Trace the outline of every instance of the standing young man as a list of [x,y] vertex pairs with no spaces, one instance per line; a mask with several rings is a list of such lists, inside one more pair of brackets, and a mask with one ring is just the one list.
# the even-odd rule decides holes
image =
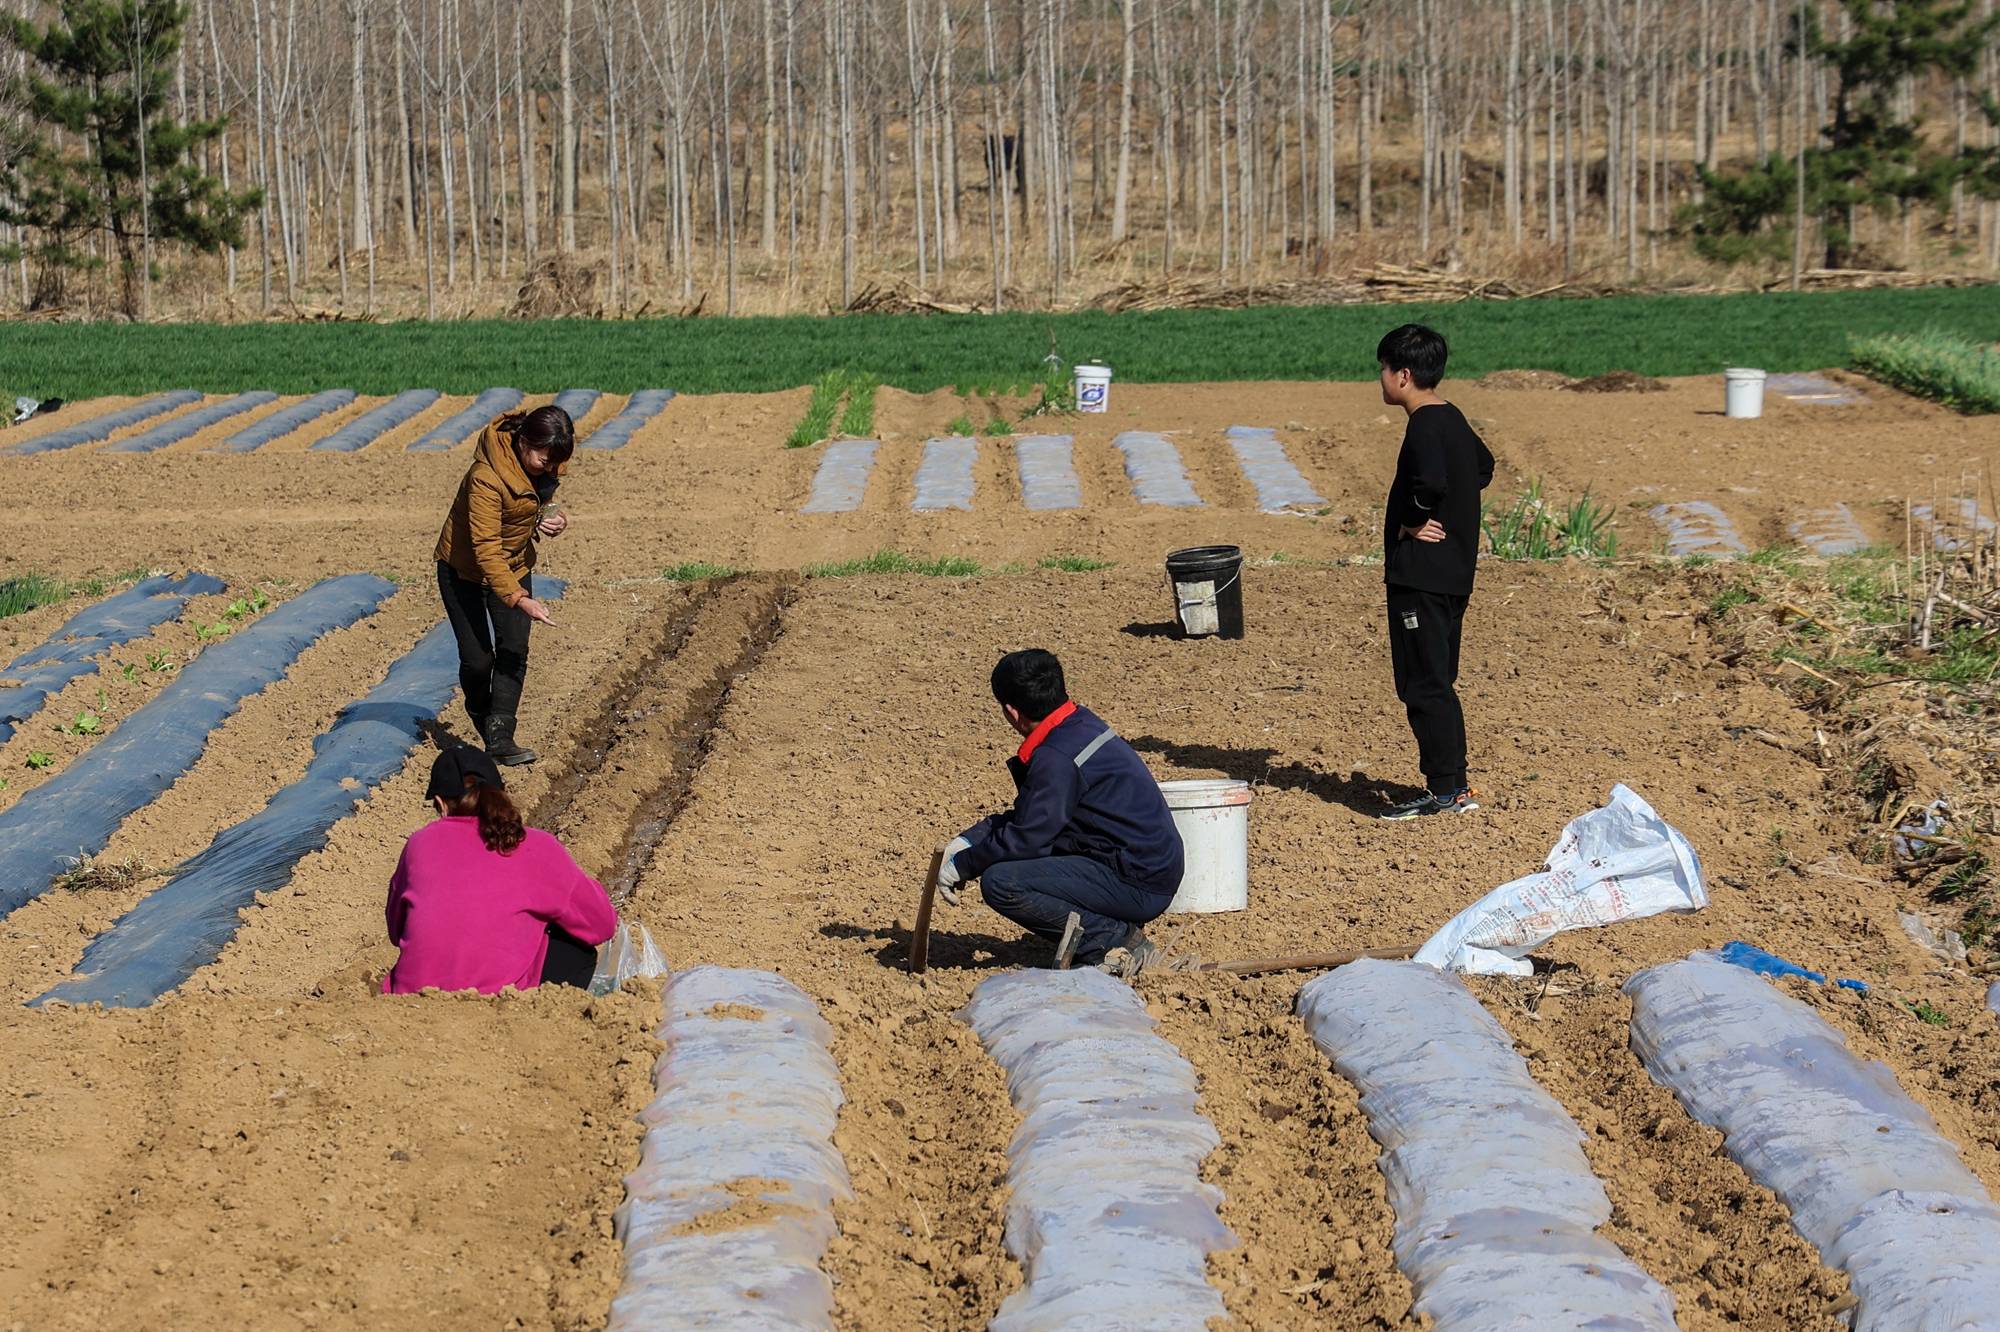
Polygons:
[[1473,587],[1480,531],[1480,493],[1491,481],[1495,459],[1458,409],[1436,393],[1447,362],[1445,338],[1426,326],[1411,324],[1394,329],[1377,345],[1382,400],[1407,412],[1407,425],[1384,515],[1385,578],[1394,682],[1416,739],[1427,790],[1423,797],[1392,807],[1381,816],[1394,821],[1476,809],[1467,779],[1467,747],[1463,714],[1456,691],[1462,621]]

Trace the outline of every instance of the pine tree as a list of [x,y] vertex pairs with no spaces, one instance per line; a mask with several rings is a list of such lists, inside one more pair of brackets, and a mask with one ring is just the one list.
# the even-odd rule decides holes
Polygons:
[[180,244],[208,254],[243,244],[242,218],[262,202],[259,192],[232,193],[199,169],[193,151],[223,133],[225,120],[179,123],[171,113],[168,92],[188,13],[180,0],[62,0],[56,21],[44,27],[11,15],[0,17],[0,41],[28,57],[25,73],[11,81],[10,94],[24,114],[24,139],[0,169],[0,220],[30,230],[25,247],[36,269],[34,302],[38,307],[62,302],[69,274],[103,266],[97,250],[107,242],[117,261],[121,304],[128,317],[140,315],[152,243]]
[[[1839,41],[1828,38],[1815,10],[1807,9],[1804,33],[1795,25],[1786,49],[1795,56],[1800,50],[1832,67],[1837,79],[1832,120],[1805,154],[1807,211],[1820,219],[1826,267],[1843,268],[1855,254],[1851,220],[1858,211],[1942,203],[1960,180],[1977,180],[1987,165],[1980,149],[1955,150],[1926,140],[1921,121],[1903,116],[1897,108],[1905,87],[1929,73],[1962,79],[1977,70],[1980,53],[2000,24],[2000,15],[1974,21],[1975,0],[1840,0],[1851,35]],[[1772,225],[1790,214],[1798,164],[1775,153],[1761,163],[1738,172],[1718,173],[1698,166],[1704,197],[1681,210],[1676,223],[1705,257],[1727,260],[1789,253],[1790,227]]]
[[1977,68],[1981,52],[2000,21],[2000,15],[1974,22],[1975,0],[1841,0],[1852,31],[1845,41],[1828,40],[1815,11],[1807,10],[1806,51],[1834,68],[1838,76],[1833,122],[1824,131],[1824,146],[1807,154],[1808,185],[1822,219],[1827,267],[1841,267],[1854,248],[1848,220],[1857,209],[1939,203],[1949,196],[1953,184],[1978,167],[1977,157],[1926,144],[1920,122],[1899,115],[1895,102],[1908,81],[1933,71],[1951,78],[1968,78]]

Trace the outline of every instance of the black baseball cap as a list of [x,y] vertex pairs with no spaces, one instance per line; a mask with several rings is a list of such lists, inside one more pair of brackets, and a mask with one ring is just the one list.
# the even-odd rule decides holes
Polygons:
[[467,777],[473,778],[480,784],[501,790],[505,789],[499,769],[484,751],[468,745],[455,745],[441,751],[433,763],[426,799],[441,797],[454,802],[465,794]]

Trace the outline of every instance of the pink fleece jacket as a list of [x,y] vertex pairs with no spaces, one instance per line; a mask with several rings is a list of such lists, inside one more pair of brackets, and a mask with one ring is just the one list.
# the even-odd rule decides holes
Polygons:
[[555,837],[530,827],[522,843],[506,856],[487,850],[480,838],[476,816],[439,818],[410,835],[391,881],[387,903],[388,938],[402,953],[383,985],[384,993],[412,993],[428,987],[493,993],[511,985],[520,991],[538,987],[548,946],[547,925],[553,923],[584,944],[599,944],[612,936],[618,920],[605,888],[583,871]]

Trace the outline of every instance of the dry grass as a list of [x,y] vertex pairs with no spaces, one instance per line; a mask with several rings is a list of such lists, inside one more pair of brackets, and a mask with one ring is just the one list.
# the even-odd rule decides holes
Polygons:
[[150,869],[140,858],[132,857],[116,860],[83,856],[76,859],[73,865],[54,879],[53,888],[67,892],[85,892],[128,889],[161,873]]

